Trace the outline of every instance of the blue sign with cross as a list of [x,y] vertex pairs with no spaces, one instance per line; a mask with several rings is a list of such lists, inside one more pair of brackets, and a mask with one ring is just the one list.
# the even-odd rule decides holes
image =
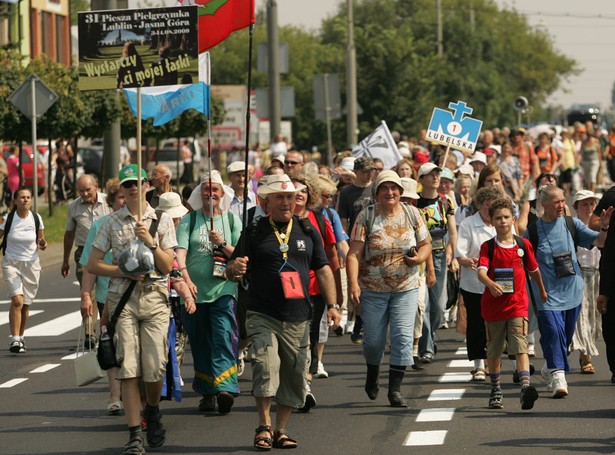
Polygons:
[[431,142],[448,146],[473,153],[480,134],[483,122],[479,120],[466,116],[472,113],[473,109],[469,107],[462,100],[455,103],[451,102],[448,106],[451,111],[435,108],[427,130],[426,139]]

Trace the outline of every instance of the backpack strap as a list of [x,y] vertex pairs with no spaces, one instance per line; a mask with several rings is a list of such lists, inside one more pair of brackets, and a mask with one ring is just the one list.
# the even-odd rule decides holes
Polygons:
[[527,251],[525,247],[525,243],[521,237],[515,235],[514,237],[518,246],[524,253],[523,258],[524,268],[526,279],[526,287],[529,294],[532,305],[533,310],[535,315],[538,316],[538,309],[535,297],[533,292],[533,288],[530,282],[530,278],[529,273],[527,266],[527,259],[528,261]]
[[13,209],[7,216],[7,218],[5,224],[4,232],[2,242],[0,245],[0,251],[1,249],[3,255],[5,255],[5,249],[6,251],[8,233],[9,233],[16,211],[16,209]]
[[529,239],[535,253],[537,251],[538,243],[538,237],[537,222],[535,222],[528,226],[529,238]]
[[326,220],[324,215],[323,214],[316,211],[313,211],[314,216],[315,215],[320,233],[322,238],[324,240],[326,232]]
[[487,241],[488,249],[489,269],[491,269],[491,264],[493,259],[495,246],[495,238],[496,237],[492,238]]
[[189,228],[189,238],[188,236],[189,240],[191,236],[193,231],[196,224],[196,218],[197,214],[196,211],[194,211],[190,213]]
[[576,237],[577,231],[574,222],[573,218],[570,216],[564,216],[566,223],[567,228],[570,233],[572,237],[575,248],[575,250],[578,246],[577,238]]

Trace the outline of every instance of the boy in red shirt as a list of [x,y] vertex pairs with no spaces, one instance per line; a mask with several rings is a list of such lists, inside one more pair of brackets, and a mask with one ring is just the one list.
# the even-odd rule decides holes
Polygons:
[[508,341],[508,353],[515,355],[522,386],[520,399],[522,409],[531,409],[538,396],[537,390],[530,384],[529,360],[527,339],[528,325],[528,296],[526,288],[526,268],[537,285],[543,302],[547,301],[547,295],[530,241],[516,237],[512,229],[514,222],[512,202],[508,199],[499,199],[490,205],[489,214],[496,231],[496,237],[482,244],[478,267],[478,278],[486,287],[481,302],[481,314],[487,325],[487,358],[492,388],[488,408],[497,409],[503,408],[502,401],[503,396],[500,383],[501,356],[504,350],[505,341]]

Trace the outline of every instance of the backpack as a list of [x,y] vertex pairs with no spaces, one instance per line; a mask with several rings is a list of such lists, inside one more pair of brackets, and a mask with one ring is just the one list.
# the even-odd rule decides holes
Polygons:
[[[531,299],[532,305],[535,315],[539,314],[529,277],[529,273],[527,269],[527,253],[524,242],[522,238],[514,234],[514,239],[517,245],[523,252],[523,260],[524,268],[526,279],[526,285]],[[491,268],[491,263],[493,258],[495,246],[495,237],[487,241],[488,248],[489,268]]]
[[[528,226],[529,235],[529,239],[535,252],[537,251],[538,243],[537,221]],[[572,237],[575,248],[575,251],[578,246],[578,242],[577,240],[576,233],[577,233],[573,218],[570,216],[564,216],[567,228]]]
[[[0,249],[5,256],[5,251],[7,246],[7,242],[8,234],[12,225],[14,217],[17,209],[13,209],[7,216],[7,217],[4,229],[4,235],[2,241],[0,245]],[[38,245],[39,238],[40,222],[40,218],[36,212],[32,211],[34,217],[36,237],[36,242]]]

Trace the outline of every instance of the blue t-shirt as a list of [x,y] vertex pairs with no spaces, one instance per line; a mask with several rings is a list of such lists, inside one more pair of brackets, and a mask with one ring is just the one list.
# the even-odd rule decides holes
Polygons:
[[[544,304],[538,299],[537,303],[539,311],[561,311],[575,308],[581,304],[583,295],[583,280],[578,262],[573,238],[566,224],[564,217],[558,217],[554,222],[546,222],[541,219],[536,220],[538,243],[536,251],[536,256],[544,285],[548,295],[548,299]],[[556,276],[553,255],[571,251],[573,266],[576,274],[560,278]],[[599,234],[589,228],[577,218],[573,218],[576,229],[576,238],[579,246],[589,249]],[[534,296],[539,296],[537,285],[533,282]],[[529,229],[525,232],[524,237],[529,239]]]
[[[84,245],[83,251],[79,261],[82,266],[86,268],[91,252],[93,243],[103,222],[109,215],[104,215],[104,216],[94,221],[91,227],[86,241]],[[105,303],[110,282],[110,277],[104,276],[97,276],[96,280],[95,295],[95,300],[101,303]],[[110,250],[105,255],[103,259],[105,263],[112,264],[112,251]]]
[[[347,241],[349,238],[342,225],[341,220],[339,215],[334,209],[330,208],[327,210],[326,208],[322,208],[318,211],[322,214],[328,219],[332,226],[336,241],[336,243],[345,240]],[[331,218],[329,215],[330,212]]]

